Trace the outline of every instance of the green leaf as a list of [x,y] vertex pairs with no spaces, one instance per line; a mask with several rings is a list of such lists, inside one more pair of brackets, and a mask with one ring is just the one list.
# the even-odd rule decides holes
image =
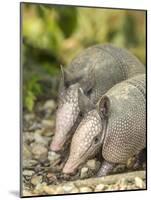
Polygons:
[[32,92],[31,91],[27,91],[27,93],[25,97],[25,106],[28,110],[29,111],[31,112],[33,110],[35,99],[36,101],[36,98]]

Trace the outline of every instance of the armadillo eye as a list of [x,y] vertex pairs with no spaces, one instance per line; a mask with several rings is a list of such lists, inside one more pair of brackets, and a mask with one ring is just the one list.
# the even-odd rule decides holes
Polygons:
[[83,117],[83,113],[81,111],[79,114],[80,117]]
[[97,137],[94,138],[94,142],[96,145],[99,141],[99,138]]

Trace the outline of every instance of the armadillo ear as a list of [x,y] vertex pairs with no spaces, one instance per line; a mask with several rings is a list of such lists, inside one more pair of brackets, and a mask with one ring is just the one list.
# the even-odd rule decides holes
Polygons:
[[76,73],[72,73],[67,69],[63,68],[63,66],[60,66],[61,68],[62,77],[63,83],[65,87],[66,88],[73,84],[78,83],[76,82],[80,82],[79,81],[82,77],[82,73],[81,72],[74,74]]
[[71,74],[67,69],[63,68],[62,64],[60,67],[61,69],[61,78],[62,84],[64,87],[68,87],[70,82],[71,82],[72,78],[73,79]]
[[86,75],[85,74],[85,78],[80,82],[82,83],[80,83],[83,90],[85,94],[87,94],[91,93],[92,89],[94,86],[96,82],[95,73],[95,65],[94,65],[90,67]]
[[110,102],[109,98],[107,96],[103,96],[100,101],[99,101],[97,105],[97,109],[101,117],[105,118],[109,116]]
[[60,64],[61,74],[61,75],[59,87],[59,99],[62,100],[63,100],[66,93],[65,79],[65,75],[63,66],[61,65]]
[[85,95],[81,87],[80,89],[79,87],[78,92],[78,103],[80,110],[83,114],[95,108],[94,104],[93,104],[89,98]]

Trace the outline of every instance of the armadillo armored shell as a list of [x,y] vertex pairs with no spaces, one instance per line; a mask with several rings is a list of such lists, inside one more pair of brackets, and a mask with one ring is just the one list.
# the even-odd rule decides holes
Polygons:
[[126,163],[127,159],[134,155],[139,153],[146,145],[146,82],[145,75],[139,75],[116,85],[105,94],[110,100],[110,112],[105,139],[104,142],[102,152],[104,159],[110,162],[115,163]]

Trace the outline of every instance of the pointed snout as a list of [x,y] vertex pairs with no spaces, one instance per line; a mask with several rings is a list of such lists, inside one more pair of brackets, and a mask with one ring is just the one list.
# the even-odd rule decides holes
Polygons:
[[56,141],[54,137],[50,145],[51,152],[52,151],[57,152],[61,150],[63,147],[63,143],[61,142]]
[[75,171],[75,167],[72,166],[68,163],[66,163],[63,169],[63,173],[68,174],[73,174]]
[[64,164],[63,173],[68,174],[73,174],[77,171],[79,164],[79,162],[75,162],[75,160],[74,160],[70,157],[67,161],[65,165]]

